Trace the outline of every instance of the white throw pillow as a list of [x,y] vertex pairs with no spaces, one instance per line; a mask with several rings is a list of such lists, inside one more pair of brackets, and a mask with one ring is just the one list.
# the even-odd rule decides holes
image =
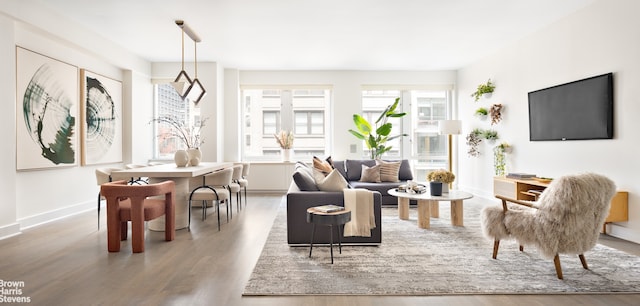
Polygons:
[[314,168],[314,177],[317,186],[319,190],[324,191],[341,191],[346,188],[348,188],[348,184],[344,177],[335,169],[330,172],[325,178],[324,174],[320,171]]

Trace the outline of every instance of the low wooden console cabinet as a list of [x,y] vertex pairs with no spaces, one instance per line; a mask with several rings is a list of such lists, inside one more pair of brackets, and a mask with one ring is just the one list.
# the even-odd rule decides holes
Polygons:
[[[549,184],[532,179],[515,179],[503,177],[494,177],[494,195],[499,195],[520,200],[535,201],[540,192],[542,192]],[[605,221],[603,228],[603,232],[606,233],[606,224],[613,222],[619,222],[628,221],[628,192],[624,191],[618,191],[612,199],[609,214]]]

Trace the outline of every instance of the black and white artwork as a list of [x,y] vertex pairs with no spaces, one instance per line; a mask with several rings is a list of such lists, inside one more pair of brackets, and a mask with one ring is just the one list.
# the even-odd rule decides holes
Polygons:
[[77,67],[38,53],[16,46],[17,116],[16,137],[16,170],[24,170],[71,166],[77,165],[77,151],[78,81],[78,71]]
[[122,83],[118,81],[89,71],[81,68],[82,111],[82,165],[122,162]]

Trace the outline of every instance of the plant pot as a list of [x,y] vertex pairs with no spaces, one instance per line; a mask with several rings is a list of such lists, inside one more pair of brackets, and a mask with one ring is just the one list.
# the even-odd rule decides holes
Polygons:
[[189,158],[189,165],[191,166],[195,166],[199,165],[200,162],[202,157],[202,154],[199,148],[189,148],[187,151]]
[[185,167],[188,165],[189,161],[189,156],[186,150],[177,150],[174,155],[174,161],[177,167]]
[[487,99],[491,98],[492,94],[493,93],[486,93],[482,94],[482,97],[485,99]]
[[441,182],[430,182],[430,195],[435,196],[440,196],[442,195],[443,183]]

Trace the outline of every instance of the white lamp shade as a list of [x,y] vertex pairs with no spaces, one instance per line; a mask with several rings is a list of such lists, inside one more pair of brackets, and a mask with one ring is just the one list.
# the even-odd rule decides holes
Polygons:
[[442,121],[438,121],[438,126],[439,134],[448,135],[457,134],[461,134],[462,121],[460,120],[440,120]]

